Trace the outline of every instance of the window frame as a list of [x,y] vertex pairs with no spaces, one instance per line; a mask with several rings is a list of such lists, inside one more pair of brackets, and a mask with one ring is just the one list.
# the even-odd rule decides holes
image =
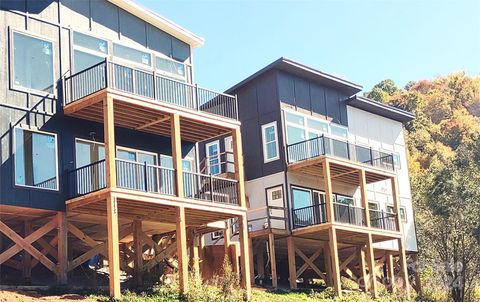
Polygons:
[[[280,154],[278,138],[278,132],[277,121],[273,121],[273,122],[268,123],[261,126],[262,138],[262,146],[264,163],[267,163],[275,161],[280,159]],[[268,158],[267,147],[266,137],[265,133],[265,129],[266,129],[273,126],[274,127],[275,143],[276,152],[276,156],[271,158]],[[271,143],[273,142],[269,142],[267,143]]]
[[[175,80],[182,80],[186,83],[188,83],[187,78],[187,64],[184,62],[178,61],[161,53],[155,52],[153,54],[155,62],[154,63],[154,69],[157,74],[170,78],[172,78]],[[157,58],[165,59],[171,61],[175,63],[182,64],[184,67],[184,71],[185,73],[183,77],[176,75],[177,74],[172,74],[162,70],[158,69],[157,62]]]
[[[55,79],[56,67],[55,69],[56,61],[56,53],[55,49],[56,45],[56,41],[52,38],[25,30],[20,29],[12,27],[9,27],[8,38],[9,38],[8,45],[8,51],[10,52],[9,59],[9,66],[8,70],[9,72],[9,86],[10,90],[12,90],[31,93],[35,95],[48,96],[46,97],[55,98],[56,96],[56,83]],[[52,45],[52,92],[48,92],[15,84],[14,52],[14,34],[16,33],[32,38],[45,41],[51,43]]]
[[[159,164],[158,154],[157,153],[143,150],[134,148],[126,147],[119,145],[117,145],[115,151],[116,151],[115,154],[116,160],[117,158],[117,154],[119,150],[128,152],[132,152],[136,153],[136,156],[138,160],[138,155],[139,153],[143,153],[147,155],[153,155],[155,158],[156,163],[155,166],[158,166]],[[143,164],[143,162],[141,162],[135,161],[135,163]],[[129,161],[131,160],[127,160],[125,161]]]
[[[55,132],[50,132],[37,129],[39,128],[32,127],[25,125],[20,124],[20,125],[13,127],[13,146],[12,150],[13,158],[13,181],[14,187],[25,188],[44,191],[56,192],[60,192],[59,171],[58,148],[58,134]],[[20,129],[23,131],[28,131],[46,135],[53,135],[55,140],[55,161],[56,167],[55,171],[56,183],[56,189],[37,187],[29,185],[17,184],[16,179],[16,172],[17,168],[16,161],[17,151],[16,130]]]
[[[110,50],[111,46],[111,40],[98,36],[94,34],[88,33],[81,31],[76,30],[72,30],[71,41],[71,63],[70,70],[71,70],[70,74],[75,74],[80,72],[82,70],[74,70],[75,62],[75,50],[76,50],[92,55],[100,57],[102,57],[106,59],[110,58],[111,52]],[[92,50],[88,48],[82,47],[84,46],[75,45],[74,40],[74,36],[75,32],[90,37],[101,40],[106,41],[107,45],[107,53],[103,53],[98,51]]]
[[[408,223],[407,211],[405,206],[400,205],[400,212],[399,214],[402,222],[404,223]],[[394,205],[392,204],[386,204],[386,212],[389,213],[394,214]],[[401,211],[402,213],[402,209],[404,212],[404,218],[402,218]],[[393,209],[392,210],[392,212],[389,211],[389,208]]]
[[[219,140],[215,140],[206,144],[205,145],[205,153],[207,161],[206,163],[207,165],[207,170],[208,174],[214,175],[218,175],[221,174],[222,170],[221,163],[221,157],[220,142]],[[215,173],[211,173],[210,158],[209,152],[208,151],[210,146],[214,146],[212,145],[216,145],[218,151],[216,156],[218,160],[218,164],[215,166],[218,167],[219,173],[213,174]]]

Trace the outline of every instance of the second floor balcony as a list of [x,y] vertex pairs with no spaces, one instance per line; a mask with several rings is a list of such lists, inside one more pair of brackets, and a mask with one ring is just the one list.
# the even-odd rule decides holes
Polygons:
[[[176,192],[176,171],[173,169],[145,163],[140,163],[116,158],[115,166],[116,172],[116,185],[118,188],[141,192],[152,193],[162,196],[178,196],[178,192]],[[234,205],[239,205],[239,200],[237,195],[238,181],[215,176],[187,171],[182,171],[183,191],[183,196],[188,199],[204,201],[215,203]],[[101,160],[91,164],[83,166],[68,172],[67,177],[69,192],[69,198],[74,198],[98,191],[102,189],[106,188],[106,173],[105,160]]]

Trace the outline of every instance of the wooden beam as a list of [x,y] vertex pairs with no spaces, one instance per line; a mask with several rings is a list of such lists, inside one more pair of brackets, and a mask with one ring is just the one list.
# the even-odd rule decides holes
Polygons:
[[181,133],[180,126],[180,116],[176,113],[171,115],[171,135],[172,155],[173,167],[175,171],[176,175],[175,181],[176,185],[176,192],[178,197],[183,198],[184,196],[183,182],[182,161]]
[[107,188],[116,188],[116,168],[115,170],[116,162],[115,138],[114,119],[114,109],[113,98],[107,95],[103,102],[104,128],[104,140],[105,156],[106,178],[106,184]]
[[360,168],[359,173],[360,192],[361,194],[361,204],[364,209],[365,209],[365,213],[366,227],[370,228],[371,224],[370,213],[369,208],[368,197],[367,199],[366,177],[365,170]]
[[288,236],[287,239],[288,262],[289,270],[289,277],[290,289],[297,289],[297,281],[296,283],[297,278],[296,273],[295,246],[294,241],[292,236]]
[[367,267],[366,254],[365,248],[362,247],[359,252],[361,254],[359,255],[360,265],[361,277],[359,280],[359,287],[365,291],[366,292],[369,290],[368,283]]
[[342,262],[339,269],[342,271],[346,269],[351,262],[357,259],[358,255],[358,253],[352,253]]
[[[295,249],[296,254],[297,254],[304,260],[306,265],[310,267],[318,276],[324,280],[326,280],[326,277],[318,268],[314,263],[313,261],[320,255],[321,251],[322,250],[316,251],[318,252],[318,256],[317,253],[315,253],[310,258],[305,255],[301,250],[297,249]],[[299,272],[297,272],[296,274],[298,278],[299,276]]]
[[118,214],[118,210],[117,201],[116,197],[108,196],[107,199],[107,217],[108,239],[108,253],[109,275],[109,284],[110,296],[114,299],[118,299],[121,297],[120,278],[120,270],[119,247],[119,237]]
[[323,174],[325,190],[326,207],[327,217],[327,222],[332,223],[334,222],[334,208],[332,196],[332,185],[330,171],[330,166],[329,159],[325,158],[324,162],[323,163]]
[[404,293],[408,300],[410,300],[410,286],[409,282],[408,273],[407,263],[405,249],[405,242],[403,238],[403,237],[399,239],[398,240],[399,258],[400,266],[401,278],[403,279],[403,283]]
[[328,244],[327,244],[323,246],[324,257],[326,276],[326,285],[332,287],[333,285],[332,267],[331,260],[330,249]]
[[[55,249],[55,245],[56,247],[58,243],[58,235],[55,235],[48,243],[49,247],[53,248]],[[41,252],[43,255],[47,255],[50,253],[50,249],[46,249],[46,248],[42,246],[43,247],[41,251]],[[40,262],[36,259],[33,259],[32,264],[32,269]],[[55,255],[52,255],[54,258],[58,260],[58,257],[56,249],[55,251]],[[39,242],[39,240],[36,241]]]
[[142,285],[142,279],[143,257],[143,243],[142,239],[144,235],[142,231],[142,220],[134,220],[132,224],[133,232],[133,240],[134,260],[134,274],[135,282],[138,286]]
[[202,234],[200,235],[199,236],[199,253],[200,265],[200,269],[201,277],[204,271],[205,247],[205,236],[206,235]]
[[[256,256],[257,273],[261,279],[264,279],[265,277],[265,265],[264,256],[265,244],[260,244],[256,250],[257,258]],[[262,242],[264,241],[262,240],[261,240]]]
[[170,118],[170,116],[166,116],[147,123],[137,127],[135,130],[141,130],[145,128],[147,128],[153,125],[168,121]]
[[249,259],[251,259],[249,255],[250,251],[248,247],[249,238],[248,233],[248,226],[247,215],[243,214],[242,216],[238,217],[239,225],[239,235],[241,254],[241,283],[242,287],[246,292],[246,299],[250,300],[251,296],[250,263]]
[[249,250],[251,251],[249,254],[250,268],[250,276],[251,282],[254,282],[255,278],[254,267],[254,254],[253,243],[253,239],[249,237]]
[[394,291],[395,280],[394,267],[394,261],[393,254],[389,252],[387,254],[386,264],[387,278],[387,288],[390,293],[393,293]]
[[199,240],[201,239],[198,237],[203,235],[195,235],[193,241],[193,266],[194,274],[201,277],[200,270],[199,245],[200,245]]
[[242,141],[240,128],[235,128],[232,132],[233,151],[234,155],[235,178],[238,182],[237,188],[240,206],[247,209],[247,206],[245,194],[244,173],[243,151],[242,146]]
[[[329,229],[329,246],[331,259],[332,269],[333,286],[334,288],[335,294],[340,298],[342,297],[341,280],[340,276],[339,263],[338,248],[336,230],[333,226]],[[333,211],[333,206],[332,209]]]
[[[176,218],[176,242],[178,262],[179,283],[180,291],[184,295],[188,290],[188,267],[187,244],[186,224],[185,217],[185,207],[177,207],[176,209],[177,213]],[[173,120],[178,119],[178,115],[177,118],[171,119]]]
[[223,232],[224,246],[224,257],[227,258],[230,263],[231,263],[232,260],[230,256],[231,236],[231,224],[230,220],[227,220],[225,224],[225,227]]
[[379,297],[378,296],[376,277],[375,262],[373,245],[372,236],[371,234],[367,234],[367,243],[366,248],[367,260],[369,275],[369,287],[371,295],[375,298]]
[[57,260],[58,264],[57,271],[57,283],[62,284],[67,284],[68,257],[68,232],[66,212],[57,212],[57,223],[58,227],[57,236],[58,237],[57,250],[58,257]]
[[[30,254],[25,250],[24,249],[23,256],[23,273],[22,271],[23,278],[27,280],[27,282],[30,282],[31,276],[31,270],[32,258]],[[24,236],[25,238],[32,233],[32,224],[30,220],[25,220],[24,223]]]
[[270,233],[268,237],[269,249],[270,258],[270,262],[272,281],[272,286],[273,288],[277,288],[277,273],[276,260],[275,247],[274,234]]

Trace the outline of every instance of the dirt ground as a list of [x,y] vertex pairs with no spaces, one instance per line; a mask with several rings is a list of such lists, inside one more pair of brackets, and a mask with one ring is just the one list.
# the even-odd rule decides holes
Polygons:
[[90,302],[95,302],[95,300],[90,299],[80,295],[72,294],[68,294],[56,296],[48,296],[40,294],[34,291],[14,291],[0,290],[0,302],[10,302],[15,301],[26,302],[38,302],[42,301],[63,302],[71,302],[75,301]]

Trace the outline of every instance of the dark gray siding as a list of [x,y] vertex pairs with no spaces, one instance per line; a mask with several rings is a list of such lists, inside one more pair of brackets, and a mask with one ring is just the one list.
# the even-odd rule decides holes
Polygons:
[[[190,46],[104,0],[8,0],[0,0],[0,185],[0,203],[50,209],[63,209],[65,200],[63,172],[74,167],[74,137],[89,138],[89,132],[96,132],[96,140],[102,141],[103,129],[102,125],[76,119],[62,117],[60,78],[68,72],[72,64],[70,42],[72,35],[71,29],[118,41],[125,45],[140,48],[144,47],[190,63]],[[12,137],[12,127],[19,124],[33,126],[43,130],[58,133],[60,192],[47,192],[35,189],[14,187]],[[54,62],[54,78],[58,80],[53,97],[46,97],[41,93],[31,93],[24,90],[17,91],[10,89],[10,65],[9,28],[22,31],[47,38],[53,41]],[[116,129],[117,144],[124,146],[160,153],[170,154],[170,139],[131,131],[124,129]],[[185,144],[185,149],[191,149],[193,145]],[[183,150],[186,156],[188,150]]]
[[322,116],[336,123],[343,125],[348,126],[346,106],[347,95],[335,89],[317,84],[309,80],[303,79],[295,75],[289,74],[283,71],[278,71],[277,75],[278,85],[279,101],[293,107],[300,111],[310,111],[314,114]]

